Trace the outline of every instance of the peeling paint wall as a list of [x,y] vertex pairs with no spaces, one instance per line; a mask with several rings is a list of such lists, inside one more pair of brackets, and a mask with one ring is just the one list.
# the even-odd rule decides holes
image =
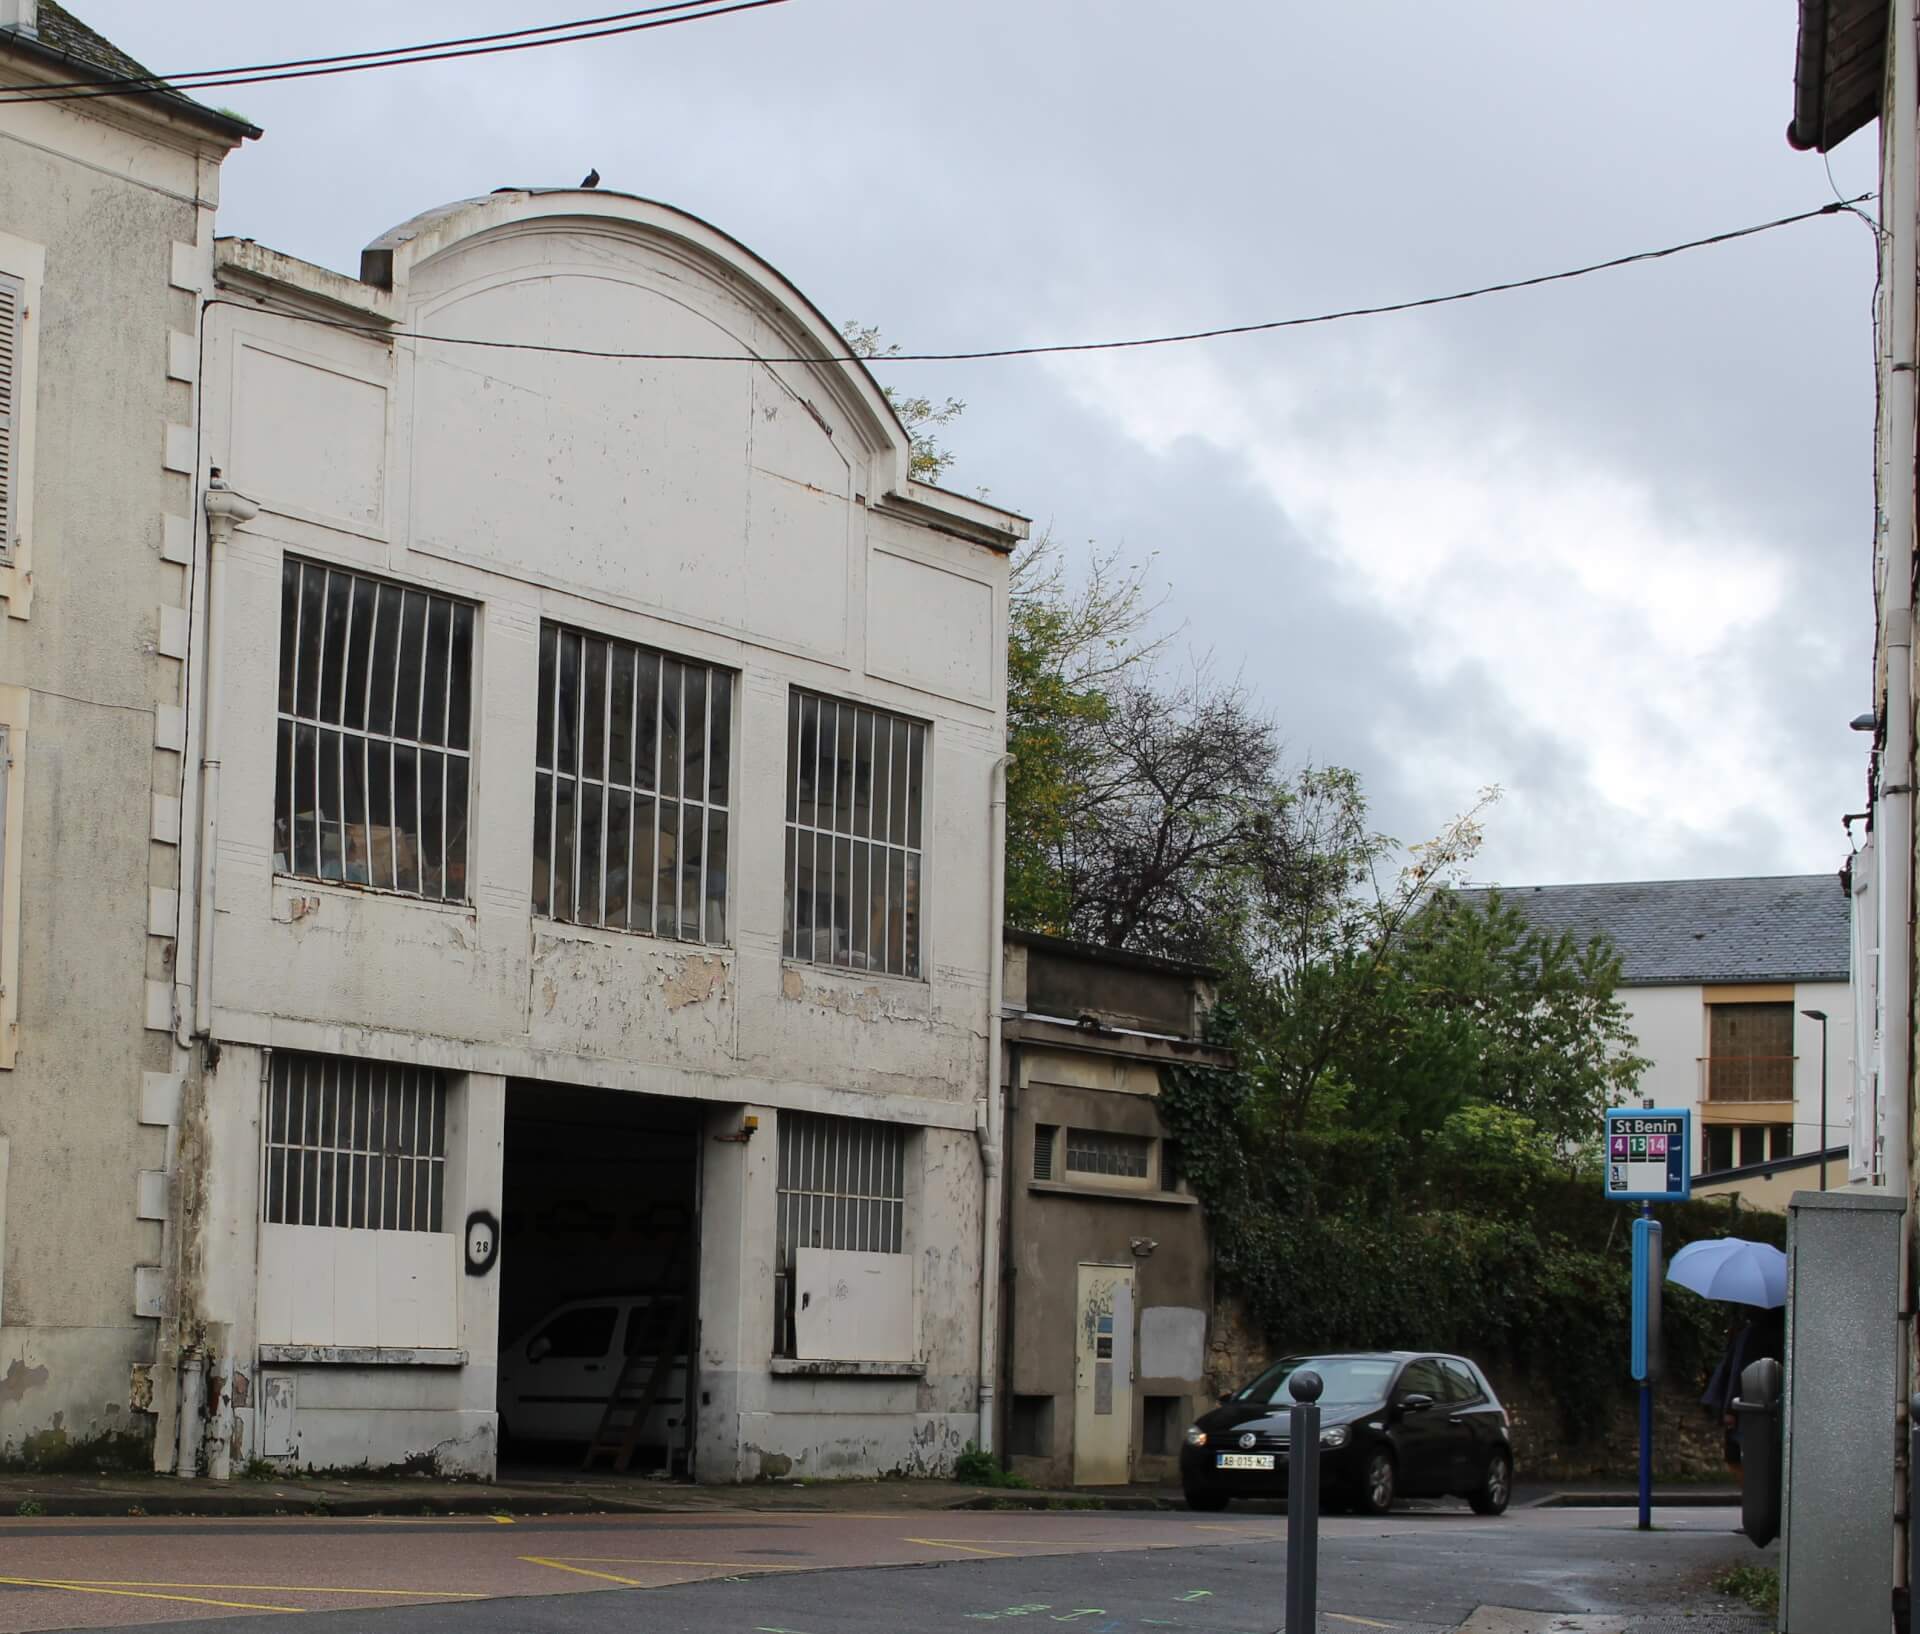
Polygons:
[[[12,443],[36,452],[20,479],[11,561],[0,562],[0,704],[12,718],[10,786],[24,794],[6,838],[20,845],[18,878],[0,881],[0,900],[19,913],[17,983],[0,956],[1,1015],[17,1002],[17,1038],[0,1038],[0,1147],[10,1150],[0,1221],[0,1462],[46,1466],[70,1460],[149,1463],[159,1322],[174,1107],[190,1062],[171,1040],[194,471],[197,293],[211,282],[212,217],[225,142],[126,105],[20,104],[0,134],[0,273],[43,272],[26,297],[25,329],[38,374],[19,406]],[[10,50],[0,44],[0,76],[16,84]]]
[[[660,350],[786,353],[831,341],[802,299],[731,240],[670,210],[605,193],[578,197],[502,195],[415,222],[374,253],[391,293],[236,244],[225,251],[228,278],[257,292],[268,278],[281,311],[217,308],[209,323],[207,436],[213,459],[262,512],[234,536],[228,590],[229,666],[214,992],[215,1030],[228,1050],[299,1049],[711,1102],[719,1131],[745,1107],[765,1109],[767,1133],[754,1147],[709,1144],[709,1169],[744,1166],[734,1194],[754,1225],[716,1218],[728,1182],[711,1182],[702,1224],[707,1403],[701,1405],[701,1473],[746,1468],[748,1442],[794,1457],[788,1432],[747,1431],[762,1415],[816,1426],[815,1396],[770,1372],[772,1219],[762,1171],[782,1108],[881,1119],[921,1127],[915,1298],[927,1374],[896,1400],[861,1380],[848,1402],[847,1469],[939,1463],[950,1435],[915,1442],[913,1424],[958,1422],[974,1410],[980,1169],[970,1129],[986,1077],[990,779],[1004,741],[1005,551],[1014,520],[907,482],[899,428],[872,386],[835,368],[672,364],[630,369],[530,353],[398,347],[299,320],[315,295],[447,331]],[[468,903],[446,905],[275,875],[272,849],[281,568],[289,554],[373,572],[477,603]],[[735,670],[726,943],[707,947],[539,919],[532,914],[534,713],[543,618]],[[923,980],[874,977],[784,959],[788,694],[795,685],[928,721]],[[401,1412],[368,1442],[396,1459],[422,1451],[423,1414],[480,1412],[477,1383],[430,1408],[386,1406],[416,1388],[370,1370],[327,1375],[339,1414]],[[243,1353],[251,1321],[252,1246],[237,1205],[206,1274]],[[215,1168],[257,1165],[259,1132],[229,1118],[216,1140]],[[493,1341],[474,1327],[469,1372],[493,1364]],[[490,1459],[462,1426],[435,1440]],[[343,1426],[328,1445],[351,1453],[363,1431]]]

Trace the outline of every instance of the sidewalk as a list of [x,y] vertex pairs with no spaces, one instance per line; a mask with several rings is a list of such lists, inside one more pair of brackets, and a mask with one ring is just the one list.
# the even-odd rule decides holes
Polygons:
[[[980,1508],[1178,1510],[1184,1507],[1179,1489],[1147,1486],[1071,1491],[989,1488],[936,1480],[772,1482],[712,1487],[604,1473],[580,1474],[544,1470],[514,1471],[498,1483],[458,1482],[413,1476],[343,1476],[212,1481],[136,1474],[0,1474],[0,1517],[29,1516],[531,1515],[608,1513],[933,1511]],[[1552,1486],[1520,1486],[1514,1495],[1515,1508],[1562,1506],[1630,1507],[1637,1501],[1632,1487],[1620,1482],[1579,1482]],[[1655,1489],[1655,1507],[1739,1504],[1737,1489],[1679,1485]]]

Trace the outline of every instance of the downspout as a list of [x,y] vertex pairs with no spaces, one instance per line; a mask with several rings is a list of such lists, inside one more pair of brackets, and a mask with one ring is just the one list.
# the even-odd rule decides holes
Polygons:
[[194,988],[194,1035],[205,1039],[211,1032],[211,982],[224,685],[225,632],[224,627],[227,549],[234,527],[257,516],[259,507],[228,487],[217,469],[211,474],[205,499],[209,555],[205,671],[205,721],[202,756],[201,819],[197,960]]
[[[997,1379],[1008,1384],[1011,1395],[1016,1348],[1017,1304],[1017,1274],[1012,1253],[1012,1202],[1003,1202],[1001,1231],[1000,1294],[1002,1302]],[[1016,1042],[1006,1046],[1007,1064],[1006,1081],[1001,1098],[1001,1128],[1004,1142],[1005,1132],[1010,1129],[1019,1098],[1022,1075],[1022,1046]],[[1005,1443],[1011,1438],[1002,1438],[1000,1462],[1002,1469],[1011,1469],[1011,1448]],[[997,1403],[999,1420],[1006,1419],[1008,1404],[1004,1398]],[[1002,1184],[1011,1188],[1011,1174]]]
[[[1920,298],[1920,245],[1916,241],[1920,188],[1916,188],[1916,0],[1891,0],[1886,176],[1882,205],[1888,249],[1884,334],[1886,353],[1879,370],[1885,399],[1881,619],[1886,681],[1884,736],[1876,827],[1882,867],[1881,924],[1882,991],[1887,1011],[1882,1029],[1882,1091],[1887,1111],[1884,1133],[1886,1189],[1912,1213],[1911,1154],[1914,1108],[1912,1072],[1913,1005],[1913,786],[1915,777],[1912,654],[1916,481],[1916,300]],[[1910,1223],[1903,1217],[1897,1293],[1898,1378],[1908,1381],[1908,1324],[1912,1316]],[[1897,1474],[1893,1513],[1905,1516],[1906,1386],[1895,1402]],[[1907,1518],[1895,1531],[1895,1582],[1905,1580]]]
[[1006,809],[1006,777],[1015,757],[1004,753],[994,762],[990,778],[989,962],[987,1082],[976,1108],[975,1132],[980,1152],[982,1177],[978,1413],[978,1447],[984,1454],[994,1452],[997,1385],[1001,1217],[1004,1189],[1001,1160],[1002,1133],[1002,1016],[1004,997],[1004,948]]

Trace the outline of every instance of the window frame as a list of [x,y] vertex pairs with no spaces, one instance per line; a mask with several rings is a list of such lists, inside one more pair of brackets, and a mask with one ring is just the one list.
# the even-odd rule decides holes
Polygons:
[[[442,1069],[303,1051],[275,1050],[269,1063],[260,1133],[261,1160],[259,1218],[264,1226],[358,1232],[373,1235],[446,1234],[453,1209],[450,1121],[453,1114],[451,1074]],[[388,1138],[391,1108],[399,1104],[403,1120],[409,1095],[412,1099],[411,1148],[399,1149]],[[307,1154],[312,1154],[316,1187],[330,1192],[324,1206],[309,1210],[305,1179]],[[307,1140],[308,1097],[319,1090],[317,1140]],[[378,1101],[380,1132],[373,1135],[371,1112]],[[332,1101],[332,1130],[325,1127],[329,1097]],[[358,1122],[363,1104],[370,1112],[366,1127]],[[378,1222],[368,1219],[377,1201]],[[386,1223],[390,1204],[396,1223]]]
[[[731,946],[739,843],[740,739],[737,715],[743,677],[730,666],[552,618],[541,619],[538,636],[532,863],[529,885],[532,916],[551,923],[717,949]],[[609,843],[617,801],[626,805],[619,823],[628,881],[619,924],[609,923],[606,883],[614,863]],[[578,913],[585,878],[580,841],[588,831],[586,789],[598,790],[593,887],[599,905],[596,918]],[[635,924],[639,850],[632,818],[644,802],[649,808],[647,923]],[[688,935],[684,896],[690,850],[685,816],[699,811],[699,871],[694,907],[698,934]],[[662,807],[675,808],[673,898],[663,922],[661,896]],[[616,678],[624,661],[628,666],[624,780],[615,777],[621,743],[615,740]],[[700,675],[702,727],[697,761],[689,748],[685,727],[688,682]],[[652,779],[641,786],[647,665],[652,665]],[[576,712],[570,743],[564,743],[558,708],[568,669],[570,643]],[[679,694],[672,778],[666,778],[668,666]],[[589,660],[601,659],[599,721],[586,719]],[[563,796],[569,813],[566,896],[561,900],[559,831]],[[598,742],[598,777],[586,776],[587,749]],[[687,778],[697,765],[702,791],[697,800],[687,794]],[[716,853],[721,888],[717,904],[710,891]],[[544,844],[545,881],[540,880]]]
[[[1085,1127],[1067,1126],[1062,1129],[1058,1151],[1061,1178],[1079,1188],[1136,1192],[1157,1192],[1162,1190],[1160,1183],[1161,1142],[1159,1137],[1126,1131],[1090,1129]],[[1143,1171],[1137,1175],[1076,1167],[1073,1161],[1076,1136],[1086,1140],[1137,1143],[1143,1159]]]
[[29,618],[33,592],[33,515],[40,320],[46,253],[44,246],[0,231],[0,276],[18,286],[14,332],[14,378],[8,411],[11,415],[11,449],[5,483],[6,500],[0,504],[0,597],[10,618]]
[[[282,555],[275,703],[275,777],[270,851],[275,878],[379,893],[457,909],[472,905],[479,660],[481,604],[445,591],[289,550]],[[328,733],[335,737],[339,756],[333,798],[339,807],[337,875],[328,875],[321,815],[326,803],[322,746]],[[438,891],[427,891],[427,858],[422,845],[430,786],[424,770],[430,756],[440,760]],[[364,879],[348,876],[352,791],[348,750],[356,743],[362,747],[359,799],[365,837]],[[303,709],[308,572],[320,573],[320,624],[310,713]],[[399,822],[402,750],[412,753],[413,841],[412,884],[402,883]],[[433,681],[428,643],[443,639],[435,623],[445,609],[446,668],[438,680],[443,713],[439,740],[420,736]],[[302,736],[312,735],[313,871],[303,870],[297,785],[304,781]],[[374,750],[387,749],[385,849],[377,836]],[[346,582],[346,610],[336,649],[328,619],[336,577]],[[455,724],[455,656],[464,638],[466,720]],[[392,664],[384,727],[376,727],[374,675]],[[346,682],[359,666],[363,673],[358,724],[352,723]],[[410,642],[417,642],[420,670],[413,698],[405,699]],[[325,718],[321,682],[339,682],[334,719]],[[451,804],[456,762],[465,769],[457,825]],[[458,892],[450,886],[451,837],[460,836]],[[403,704],[414,711],[411,734],[398,731]],[[285,793],[288,843],[284,855],[278,843]],[[372,606],[362,620],[361,588],[372,589]],[[416,632],[410,621],[415,597],[424,602]],[[390,623],[385,616],[390,592],[400,604]],[[377,878],[383,854],[387,879]]]
[[24,878],[24,820],[27,754],[29,738],[30,692],[22,686],[0,686],[0,1070],[15,1066],[18,1038],[19,936]]
[[[923,983],[928,980],[930,865],[935,816],[929,808],[934,747],[933,722],[879,705],[795,685],[789,687],[782,837],[783,867],[782,957],[790,961],[867,977],[885,977]],[[839,957],[836,876],[821,890],[818,865],[823,841],[837,877],[844,847],[847,870],[847,947]],[[825,827],[818,822],[822,796],[822,709],[834,709],[831,816]],[[889,727],[886,834],[875,834],[878,800],[872,772],[878,760],[878,730],[883,723]],[[846,784],[849,809],[846,827],[840,827],[839,732],[849,711],[853,717],[855,750]],[[892,802],[897,787],[891,768],[903,731],[906,739],[900,840],[894,838]],[[859,736],[865,716],[869,732],[866,832],[860,832]],[[811,711],[813,776],[810,795],[802,795],[803,749]],[[899,968],[894,967],[891,902],[896,882],[901,891]],[[881,895],[880,927],[887,946],[877,961],[872,948],[876,884]],[[801,855],[808,852],[807,924],[802,935]],[[867,858],[864,894],[853,871],[853,848],[864,848]],[[822,958],[819,904],[823,896],[829,905],[825,927],[829,953]],[[865,953],[857,951],[853,931],[861,918],[866,920]]]

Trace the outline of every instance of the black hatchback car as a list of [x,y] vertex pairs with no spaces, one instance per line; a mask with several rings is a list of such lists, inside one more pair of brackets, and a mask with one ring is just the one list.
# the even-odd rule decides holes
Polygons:
[[1287,1490],[1290,1437],[1288,1381],[1296,1370],[1310,1368],[1321,1377],[1321,1484],[1323,1497],[1382,1515],[1402,1496],[1459,1495],[1480,1515],[1500,1515],[1510,1499],[1513,1463],[1508,1416],[1478,1365],[1462,1357],[1411,1352],[1359,1352],[1283,1358],[1187,1429],[1179,1465],[1188,1506],[1197,1510],[1218,1510],[1234,1497],[1284,1498]]

